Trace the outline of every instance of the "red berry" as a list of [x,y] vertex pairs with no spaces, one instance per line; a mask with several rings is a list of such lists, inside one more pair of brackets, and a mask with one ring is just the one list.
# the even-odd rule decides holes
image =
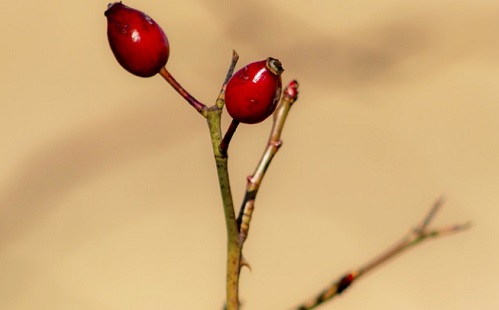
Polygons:
[[107,18],[108,26],[107,31],[109,44],[117,60],[123,68],[135,75],[142,77],[150,77],[158,73],[161,68],[165,66],[169,56],[169,44],[166,36],[160,26],[152,19],[144,13],[124,5],[120,1],[108,5],[105,15]]
[[252,124],[261,122],[273,113],[280,97],[282,88],[281,75],[284,70],[279,60],[270,57],[265,60],[260,61],[249,64],[241,69],[232,76],[226,87],[225,102],[228,112],[232,118],[242,123]]

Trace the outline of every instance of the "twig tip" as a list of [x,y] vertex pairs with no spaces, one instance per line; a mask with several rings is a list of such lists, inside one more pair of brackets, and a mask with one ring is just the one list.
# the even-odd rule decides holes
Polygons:
[[297,100],[299,92],[298,91],[299,84],[298,84],[297,80],[292,80],[287,86],[284,91],[284,96],[290,99],[291,104],[295,102]]
[[232,56],[233,60],[237,60],[239,57],[238,52],[237,54],[236,50],[233,50],[232,52]]

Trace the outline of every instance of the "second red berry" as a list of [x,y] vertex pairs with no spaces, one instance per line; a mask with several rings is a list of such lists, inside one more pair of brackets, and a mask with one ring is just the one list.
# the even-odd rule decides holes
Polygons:
[[228,113],[233,119],[242,123],[252,124],[261,122],[273,113],[281,95],[282,88],[281,75],[284,70],[279,60],[269,57],[268,59],[249,64],[241,69],[233,75],[227,84],[225,98],[225,103]]

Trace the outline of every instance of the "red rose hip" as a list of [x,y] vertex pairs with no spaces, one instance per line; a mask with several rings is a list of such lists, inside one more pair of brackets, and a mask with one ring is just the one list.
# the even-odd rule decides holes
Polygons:
[[150,77],[158,73],[160,69],[166,65],[169,55],[169,44],[166,36],[160,26],[152,19],[144,13],[135,9],[125,6],[121,1],[110,4],[105,12],[108,24],[107,31],[109,43],[114,55],[121,66],[131,73],[141,77]]
[[281,75],[284,70],[279,60],[270,57],[265,60],[260,61],[249,64],[238,71],[233,75],[227,84],[225,98],[225,103],[228,112],[233,119],[242,123],[253,124],[261,122],[273,113],[281,95],[282,88]]

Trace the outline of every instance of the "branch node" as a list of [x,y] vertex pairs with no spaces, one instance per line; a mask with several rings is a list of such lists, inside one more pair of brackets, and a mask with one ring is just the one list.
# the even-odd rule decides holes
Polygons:
[[276,148],[278,149],[283,145],[283,141],[282,140],[278,140],[276,141],[272,141],[271,144],[272,145]]

